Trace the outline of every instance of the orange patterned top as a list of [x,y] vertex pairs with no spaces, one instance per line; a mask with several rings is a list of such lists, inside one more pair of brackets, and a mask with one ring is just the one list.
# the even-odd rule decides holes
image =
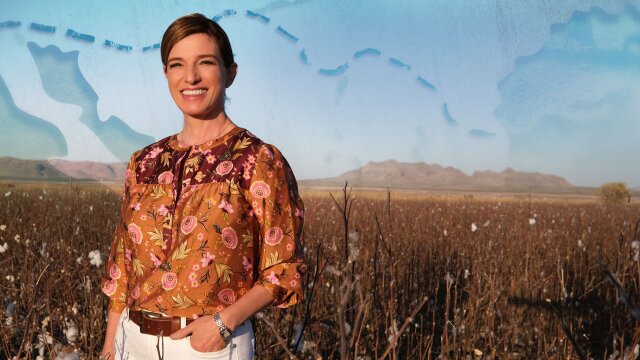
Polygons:
[[120,217],[101,289],[110,298],[109,311],[121,312],[127,307],[163,313],[167,315],[192,317],[196,315],[211,314],[231,304],[256,284],[262,284],[273,296],[275,305],[286,307],[301,300],[301,275],[306,267],[302,260],[300,243],[304,206],[298,194],[296,180],[286,160],[276,148],[263,142],[245,129],[235,128],[221,138],[198,146],[186,147],[178,143],[176,135],[165,138],[134,153],[128,165]]

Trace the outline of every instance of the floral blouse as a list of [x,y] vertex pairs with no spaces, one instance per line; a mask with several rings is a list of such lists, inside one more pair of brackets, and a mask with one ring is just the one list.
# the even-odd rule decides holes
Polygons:
[[127,307],[186,317],[214,313],[233,303],[255,284],[263,285],[273,296],[275,305],[286,307],[299,301],[302,297],[301,276],[305,269],[301,254],[300,240],[303,221],[303,204],[298,194],[295,178],[286,160],[276,148],[263,142],[245,129],[235,128],[221,138],[198,146],[188,147],[179,144],[175,134],[133,153],[128,166],[119,223],[116,230],[101,290],[110,297],[109,311],[121,312]]

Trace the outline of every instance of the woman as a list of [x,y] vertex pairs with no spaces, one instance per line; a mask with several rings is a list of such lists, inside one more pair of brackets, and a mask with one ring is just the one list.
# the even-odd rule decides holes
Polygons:
[[233,123],[224,111],[225,89],[233,83],[237,70],[228,36],[220,26],[199,13],[180,17],[168,27],[161,42],[161,56],[171,96],[185,117],[182,131],[135,152],[129,161],[119,224],[116,231],[102,289],[110,298],[107,328],[102,358],[152,359],[227,358],[249,359],[253,357],[253,331],[248,319],[268,304],[286,307],[301,300],[301,275],[305,268],[300,255],[303,203],[298,195],[296,181],[287,162],[278,150]]

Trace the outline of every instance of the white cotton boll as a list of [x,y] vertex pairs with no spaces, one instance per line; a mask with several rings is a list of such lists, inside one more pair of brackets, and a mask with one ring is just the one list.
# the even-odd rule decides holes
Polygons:
[[8,249],[8,245],[6,242],[2,245],[0,245],[0,253],[5,253]]
[[4,231],[6,230],[6,226],[7,225],[3,224],[1,225],[0,226],[0,231]]
[[74,323],[70,320],[67,324],[67,328],[64,332],[66,338],[70,344],[74,344],[77,339],[78,335],[78,330]]
[[448,233],[446,229],[443,231],[443,233],[445,237],[448,236]]
[[534,218],[530,218],[529,221],[529,225],[535,225],[536,223],[536,219]]
[[477,225],[474,223],[472,223],[471,226],[471,231],[474,232],[478,229]]
[[99,250],[94,250],[89,253],[90,264],[95,266],[98,267],[102,266],[102,262],[101,255]]
[[7,191],[4,195],[6,197],[10,196],[11,195],[11,191]]
[[78,257],[76,260],[77,264],[82,264],[83,258],[82,256]]
[[488,220],[483,224],[483,228],[484,226],[485,228],[489,226],[491,221],[489,220]]
[[15,281],[15,277],[12,275],[8,275],[4,277],[6,278],[5,279],[9,281],[9,282],[13,282]]
[[14,238],[14,241],[17,243],[19,243],[21,238],[19,234],[16,234]]

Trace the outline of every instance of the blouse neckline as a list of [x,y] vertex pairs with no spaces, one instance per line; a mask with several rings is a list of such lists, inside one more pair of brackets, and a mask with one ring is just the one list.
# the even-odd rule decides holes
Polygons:
[[204,151],[208,150],[218,145],[227,141],[230,137],[234,136],[244,130],[242,127],[236,126],[229,131],[223,135],[215,139],[213,139],[201,144],[190,146],[184,145],[179,142],[177,138],[177,133],[170,136],[169,142],[168,143],[171,148],[178,151],[187,151],[193,148],[197,150]]

